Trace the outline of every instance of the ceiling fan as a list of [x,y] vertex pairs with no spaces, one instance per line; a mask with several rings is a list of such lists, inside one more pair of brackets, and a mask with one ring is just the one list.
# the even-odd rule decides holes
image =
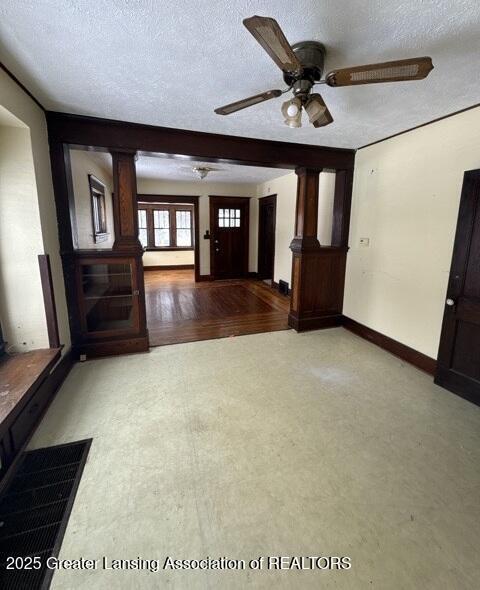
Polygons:
[[292,89],[293,97],[282,104],[281,110],[287,125],[291,127],[301,127],[302,109],[306,111],[310,123],[316,128],[325,126],[333,122],[333,118],[320,94],[311,92],[314,85],[323,84],[334,87],[425,79],[433,68],[431,57],[420,57],[339,69],[331,71],[322,79],[326,49],[321,43],[314,41],[306,41],[290,45],[276,20],[269,17],[253,16],[242,21],[244,25],[283,72],[283,78],[288,87],[286,90],[273,89],[217,108],[214,112],[220,115],[228,115],[237,111],[280,96]]

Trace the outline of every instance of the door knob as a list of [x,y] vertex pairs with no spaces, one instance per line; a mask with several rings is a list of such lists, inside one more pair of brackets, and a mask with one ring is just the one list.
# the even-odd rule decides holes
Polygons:
[[446,301],[446,305],[451,307],[455,305],[455,301],[453,299],[449,298],[447,298]]

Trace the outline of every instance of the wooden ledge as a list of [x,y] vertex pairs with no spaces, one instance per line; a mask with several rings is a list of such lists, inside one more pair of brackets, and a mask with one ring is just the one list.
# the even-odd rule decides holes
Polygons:
[[54,365],[60,359],[61,348],[52,348],[50,349],[39,349],[13,355],[4,355],[0,360],[0,427],[4,426],[6,422],[11,422],[23,408],[40,384],[47,376]]

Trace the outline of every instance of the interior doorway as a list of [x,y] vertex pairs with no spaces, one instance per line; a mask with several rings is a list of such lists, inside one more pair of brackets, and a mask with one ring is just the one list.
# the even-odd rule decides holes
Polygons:
[[210,196],[210,225],[211,237],[210,260],[210,271],[212,280],[225,279],[233,279],[244,278],[248,276],[249,238],[249,197],[236,197]]
[[440,385],[475,403],[480,404],[480,275],[479,271],[480,249],[480,170],[465,172],[461,198],[449,281],[447,291],[435,382]]
[[276,195],[271,195],[259,199],[258,243],[258,278],[262,280],[268,280],[273,281],[274,275],[275,243],[276,211]]

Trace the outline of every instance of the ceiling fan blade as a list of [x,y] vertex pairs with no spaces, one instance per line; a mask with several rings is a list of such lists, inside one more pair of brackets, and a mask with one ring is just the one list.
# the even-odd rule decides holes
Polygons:
[[262,102],[281,96],[282,92],[281,90],[276,89],[274,90],[270,90],[250,97],[225,105],[214,110],[215,114],[227,115]]
[[269,17],[253,16],[242,21],[244,25],[283,72],[294,72],[302,70],[302,66],[276,20]]
[[305,109],[309,118],[310,123],[316,128],[325,126],[333,122],[333,118],[320,94],[311,94],[305,105]]
[[434,67],[430,57],[420,57],[416,58],[387,62],[334,70],[328,73],[326,77],[326,83],[332,87],[403,81],[424,79]]

